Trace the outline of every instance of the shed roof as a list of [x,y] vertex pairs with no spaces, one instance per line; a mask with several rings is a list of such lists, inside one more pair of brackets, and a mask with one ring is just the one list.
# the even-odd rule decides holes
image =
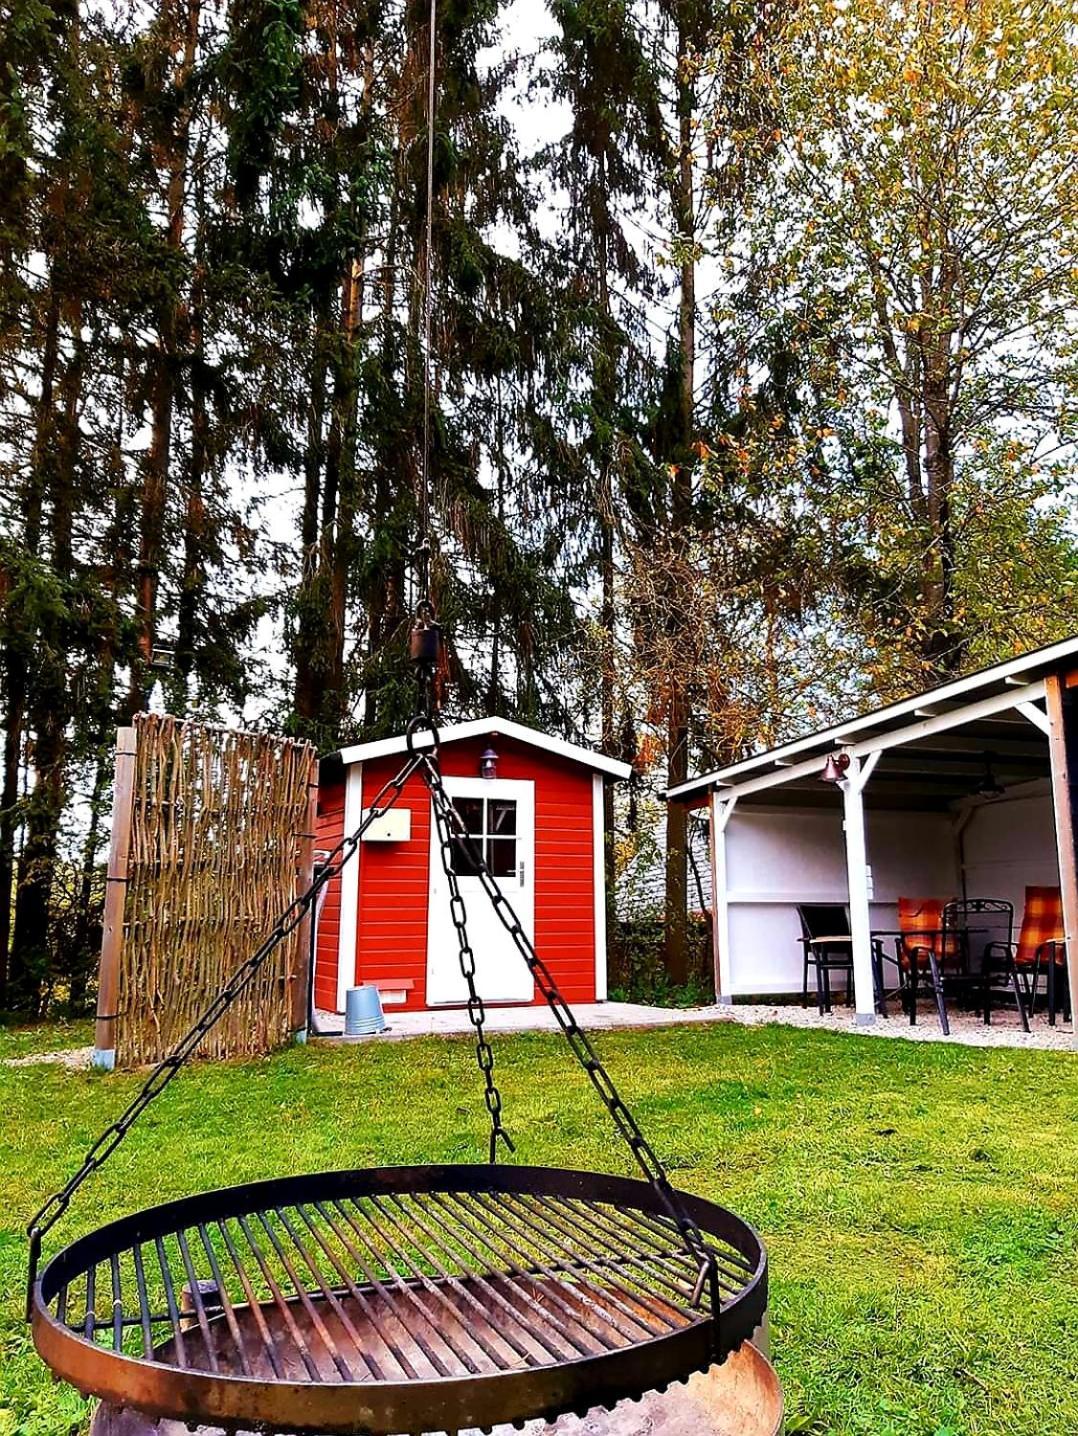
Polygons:
[[[505,737],[614,778],[626,780],[632,773],[631,766],[585,747],[505,718],[483,718],[448,725],[439,729],[439,739],[442,746],[468,739]],[[343,747],[336,757],[344,766],[405,752],[408,743],[404,735]],[[431,747],[430,733],[425,732],[417,738],[417,747]]]
[[693,802],[713,788],[758,791],[813,778],[829,752],[844,747],[861,757],[878,750],[911,749],[904,760],[910,779],[915,779],[918,760],[927,768],[929,758],[937,784],[942,760],[957,766],[990,755],[1001,765],[1013,764],[1013,782],[1048,775],[1048,753],[1042,730],[1047,722],[1041,705],[1046,675],[1078,662],[1078,640],[1078,635],[972,674],[701,775],[667,790],[668,799]]

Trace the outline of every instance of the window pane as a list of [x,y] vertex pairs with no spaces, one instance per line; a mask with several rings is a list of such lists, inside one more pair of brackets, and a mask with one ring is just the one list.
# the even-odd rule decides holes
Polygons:
[[487,843],[487,862],[492,874],[496,877],[510,877],[516,873],[516,842],[514,838],[490,838]]
[[470,835],[483,836],[483,808],[484,800],[480,798],[455,798],[453,802],[453,806],[464,824],[466,830]]
[[515,801],[507,800],[493,800],[489,800],[488,830],[491,835],[508,836],[516,833],[517,806]]
[[464,843],[459,840],[454,840],[451,845],[451,864],[453,873],[458,876],[474,876],[477,872],[477,865],[465,847]]

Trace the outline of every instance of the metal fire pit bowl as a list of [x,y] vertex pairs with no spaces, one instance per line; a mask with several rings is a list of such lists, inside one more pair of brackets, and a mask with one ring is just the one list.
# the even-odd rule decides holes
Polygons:
[[[291,1433],[297,1436],[393,1436],[552,1420],[558,1433],[774,1432],[774,1395],[761,1425],[662,1424],[619,1424],[622,1412],[594,1418],[586,1413],[652,1392],[647,1402],[722,1404],[733,1391],[764,1389],[756,1355],[738,1356],[726,1377],[711,1368],[742,1348],[766,1310],[766,1255],[754,1230],[722,1207],[683,1193],[679,1199],[717,1257],[722,1304],[717,1334],[708,1301],[694,1305],[698,1266],[650,1183],[611,1176],[535,1167],[453,1166],[378,1169],[301,1176],[207,1193],[121,1219],[73,1243],[46,1266],[32,1291],[33,1340],[55,1374],[124,1411],[103,1409],[94,1432],[173,1433],[146,1416],[225,1430]],[[709,1374],[664,1398],[665,1387],[699,1372]]]
[[[550,1424],[541,1420],[526,1423],[523,1427],[497,1426],[491,1436],[511,1436],[519,1430],[526,1436],[781,1436],[783,1421],[782,1389],[773,1368],[754,1346],[746,1343],[721,1366],[693,1376],[663,1394],[649,1393],[639,1401],[624,1401],[611,1412],[598,1407],[584,1416],[567,1415]],[[180,1422],[158,1422],[134,1412],[102,1404],[91,1427],[91,1436],[192,1436],[191,1428]],[[193,1436],[222,1436],[221,1428],[198,1427]],[[460,1436],[477,1436],[473,1430]]]

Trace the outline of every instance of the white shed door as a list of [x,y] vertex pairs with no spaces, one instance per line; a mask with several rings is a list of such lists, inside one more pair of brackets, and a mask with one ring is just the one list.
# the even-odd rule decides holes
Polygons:
[[[499,887],[514,908],[529,939],[534,939],[534,785],[532,781],[446,777],[444,786],[476,847],[481,850]],[[496,913],[461,844],[453,844],[453,863],[466,909],[469,938],[475,955],[477,988],[484,1001],[530,1002],[535,994],[532,976]],[[448,887],[433,812],[431,819],[430,888],[427,957],[427,1004],[461,1004],[468,1000],[467,986],[460,969],[458,938],[451,919]]]

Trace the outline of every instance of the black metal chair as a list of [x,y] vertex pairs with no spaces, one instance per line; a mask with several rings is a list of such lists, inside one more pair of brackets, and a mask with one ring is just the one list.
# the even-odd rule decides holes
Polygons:
[[836,904],[798,904],[797,911],[802,930],[803,964],[802,1006],[808,1006],[808,980],[810,967],[814,967],[818,1011],[820,1015],[831,1012],[831,972],[842,972],[846,975],[845,992],[847,1006],[852,999],[853,977],[853,958],[852,939],[848,911],[844,906]]
[[[1054,1025],[1057,1007],[1057,966],[1065,949],[1062,942],[1064,926],[1061,889],[1057,886],[1028,885],[1026,889],[1022,922],[1017,941],[989,943],[985,950],[985,963],[994,967],[997,984],[1001,982],[1011,989],[1011,967],[1017,975],[1028,1017],[1033,1018],[1038,1001],[1041,971],[1045,971],[1050,1025]],[[992,986],[988,988],[985,1015],[986,1021],[990,1020]]]
[[[941,988],[955,990],[972,997],[981,1010],[986,1024],[990,1023],[994,999],[1006,994],[1013,996],[1024,1031],[1029,1032],[1026,1002],[1014,960],[1014,906],[1009,901],[989,898],[955,899],[945,905],[943,913],[944,950],[954,954],[940,977]],[[945,1010],[941,1007],[944,1032],[948,1031]]]
[[949,949],[944,947],[943,918],[944,900],[936,898],[914,898],[899,896],[898,905],[899,933],[895,941],[895,959],[899,971],[901,1003],[912,1025],[916,1025],[920,978],[926,974],[931,982],[942,1029],[947,1032],[948,1026],[941,982],[939,978],[942,954]]

